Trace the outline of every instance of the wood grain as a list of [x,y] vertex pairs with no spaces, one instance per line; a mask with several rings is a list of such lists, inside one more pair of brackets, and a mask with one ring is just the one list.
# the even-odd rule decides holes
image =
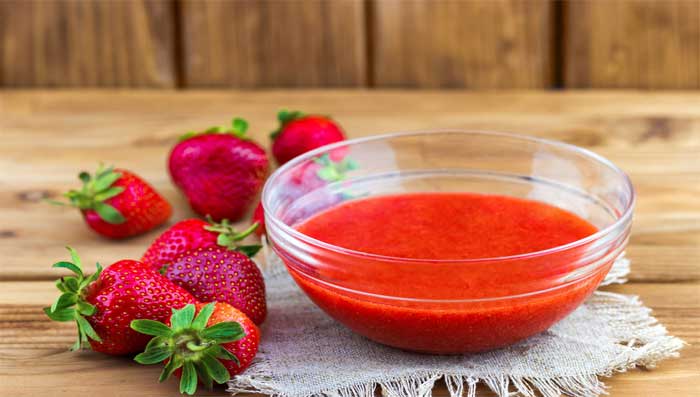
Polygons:
[[174,60],[173,2],[169,0],[102,1],[98,0],[5,0],[0,2],[0,85],[11,87],[171,87],[175,85]]
[[186,87],[276,87],[323,86],[327,87],[360,86],[365,85],[366,73],[364,2],[356,0],[240,0],[224,1],[182,0],[182,11],[184,82]]
[[[146,393],[153,396],[174,395],[175,383],[156,384],[158,368],[142,368],[126,358],[116,359],[89,352],[72,354],[65,351],[75,332],[70,324],[49,323],[39,310],[56,296],[51,280],[59,274],[48,266],[67,255],[63,246],[70,243],[80,251],[86,265],[98,261],[107,264],[124,257],[138,258],[159,231],[121,242],[106,241],[89,232],[74,209],[51,207],[41,201],[75,185],[77,170],[94,167],[100,161],[127,166],[154,184],[175,205],[174,221],[191,215],[183,198],[171,185],[164,166],[168,150],[180,133],[192,128],[220,124],[237,114],[250,120],[252,137],[263,143],[274,126],[277,107],[298,108],[334,116],[352,138],[390,131],[443,128],[510,130],[564,141],[590,148],[616,162],[631,175],[639,196],[628,254],[633,263],[629,284],[607,288],[617,292],[639,295],[669,331],[690,343],[679,360],[668,360],[652,371],[632,371],[607,379],[613,396],[691,396],[700,386],[700,208],[697,198],[700,194],[700,93],[577,92],[559,93],[546,92],[334,91],[298,90],[294,91],[193,91],[184,93],[105,91],[0,91],[0,128],[3,140],[0,152],[0,258],[0,395],[33,396],[51,390],[51,395],[70,396],[101,392],[105,397]],[[435,388],[435,397],[447,397],[444,386]],[[212,394],[225,395],[221,388]],[[479,396],[491,395],[482,389]]]
[[643,96],[627,93],[475,93],[318,91],[273,92],[189,92],[176,95],[156,92],[126,93],[7,92],[0,95],[0,128],[3,132],[3,144],[0,148],[0,166],[5,171],[0,178],[0,250],[4,259],[0,271],[0,280],[50,280],[58,274],[48,266],[65,255],[64,244],[74,245],[85,257],[86,263],[110,263],[124,257],[138,258],[160,230],[119,243],[103,240],[88,230],[75,210],[52,207],[41,201],[45,197],[54,197],[77,184],[76,171],[93,168],[100,161],[128,166],[154,184],[176,206],[173,221],[192,215],[183,199],[170,182],[164,166],[168,151],[181,131],[225,122],[234,114],[248,117],[253,137],[264,144],[275,123],[274,115],[280,105],[334,115],[354,138],[387,131],[433,128],[451,128],[512,130],[586,146],[607,157],[629,172],[638,192],[636,216],[628,252],[633,261],[632,281],[697,281],[700,277],[700,208],[696,199],[700,194],[700,118],[698,94],[658,94]]
[[553,77],[552,52],[552,2],[536,0],[442,0],[438,1],[420,0],[403,1],[391,0],[378,0],[371,3],[373,82],[378,87],[463,88],[541,88],[551,86]]
[[[173,380],[161,386],[155,382],[159,371],[153,367],[141,367],[126,358],[111,358],[92,352],[69,353],[64,349],[71,344],[75,333],[72,324],[49,322],[40,309],[54,298],[53,284],[49,282],[5,282],[0,284],[0,348],[0,376],[9,381],[0,383],[0,394],[10,396],[34,396],[50,387],[54,396],[72,396],[99,390],[106,396],[128,395],[148,390],[149,396],[171,396],[176,387]],[[691,345],[683,350],[681,359],[662,362],[658,368],[651,371],[631,371],[604,381],[611,386],[612,396],[657,396],[666,395],[689,396],[700,386],[700,350],[697,346],[700,341],[700,283],[686,284],[641,284],[617,286],[608,289],[621,293],[641,295],[647,305],[654,309],[654,315],[667,326],[671,333],[680,337]],[[448,395],[443,385],[434,390],[435,397],[444,397]],[[42,382],[31,381],[41,375]],[[483,390],[480,396],[491,395]],[[224,395],[223,390],[219,390],[217,395]]]
[[646,0],[606,1],[592,0],[588,1],[567,1],[565,8],[565,58],[564,87],[587,88],[641,88],[645,89],[700,88],[700,2],[693,0]]

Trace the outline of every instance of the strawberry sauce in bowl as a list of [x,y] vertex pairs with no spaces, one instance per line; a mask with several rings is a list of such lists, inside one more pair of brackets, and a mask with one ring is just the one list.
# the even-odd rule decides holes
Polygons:
[[328,145],[288,162],[270,177],[262,194],[268,239],[301,289],[326,313],[356,332],[378,342],[403,349],[429,353],[466,353],[503,347],[543,331],[573,311],[596,289],[628,242],[635,193],[627,176],[613,164],[592,152],[566,144],[510,134],[477,132],[442,131],[385,135]]

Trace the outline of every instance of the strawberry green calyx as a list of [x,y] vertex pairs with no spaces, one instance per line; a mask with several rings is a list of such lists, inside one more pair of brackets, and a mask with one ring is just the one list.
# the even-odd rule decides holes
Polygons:
[[249,257],[253,257],[263,247],[257,244],[249,245],[240,245],[238,243],[254,232],[258,226],[257,222],[253,224],[246,229],[240,232],[236,231],[227,219],[223,219],[221,222],[217,223],[209,216],[207,218],[209,225],[204,227],[205,230],[218,233],[217,240],[217,244],[230,250],[238,251]]
[[270,134],[270,138],[274,140],[282,131],[287,123],[306,116],[306,114],[300,111],[291,111],[283,109],[278,112],[277,118],[280,124],[279,127]]
[[73,262],[64,261],[55,263],[52,268],[64,268],[73,272],[76,276],[68,276],[57,280],[56,285],[61,294],[55,302],[49,307],[43,308],[44,311],[51,320],[62,322],[75,321],[77,325],[78,333],[78,339],[70,349],[74,351],[86,346],[89,338],[101,343],[101,338],[97,334],[86,318],[96,313],[96,308],[91,304],[87,302],[85,298],[88,288],[92,282],[98,279],[102,271],[100,263],[96,263],[97,271],[91,275],[86,277],[83,272],[81,261],[75,250],[70,247],[66,247],[70,253]]
[[321,168],[316,173],[318,177],[327,182],[336,182],[344,179],[347,172],[358,168],[357,162],[347,157],[340,161],[336,162],[331,159],[328,153],[326,153],[312,160],[317,164],[321,165]]
[[[105,201],[122,193],[125,189],[120,186],[112,186],[123,174],[114,171],[113,167],[104,168],[101,164],[93,176],[86,172],[79,173],[79,178],[83,183],[81,190],[71,190],[63,195],[69,200],[68,204],[82,210],[93,210],[106,222],[112,224],[121,224],[126,220],[122,214],[115,208]],[[65,203],[51,201],[52,204],[65,205]]]
[[249,138],[246,135],[249,125],[247,121],[241,118],[234,118],[231,123],[231,127],[225,126],[214,126],[200,132],[196,131],[189,131],[182,135],[178,140],[181,142],[194,137],[197,136],[209,134],[230,134],[245,140]]
[[158,380],[162,382],[170,377],[177,369],[182,368],[182,375],[180,381],[180,392],[192,395],[196,391],[198,379],[206,386],[211,389],[214,381],[220,385],[231,379],[227,368],[218,360],[231,360],[238,363],[237,357],[224,348],[222,344],[240,340],[247,334],[237,322],[223,322],[207,327],[208,322],[215,308],[215,302],[203,306],[195,318],[195,305],[189,304],[181,309],[173,309],[170,326],[154,320],[140,319],[131,321],[131,328],[138,332],[153,336],[143,353],[138,354],[134,359],[138,363],[147,365],[167,362]]

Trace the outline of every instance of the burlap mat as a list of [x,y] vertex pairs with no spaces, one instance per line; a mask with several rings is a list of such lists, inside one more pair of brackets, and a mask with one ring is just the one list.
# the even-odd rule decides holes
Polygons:
[[[255,392],[284,397],[332,396],[337,397],[372,397],[378,389],[387,397],[430,397],[435,380],[443,378],[452,397],[475,396],[477,383],[483,383],[501,397],[517,395],[554,397],[563,394],[574,396],[596,396],[605,392],[605,386],[598,378],[639,366],[652,367],[660,360],[677,356],[684,342],[669,334],[650,314],[651,310],[643,305],[637,297],[598,291],[580,308],[547,331],[510,347],[485,353],[459,356],[437,356],[413,354],[377,344],[351,332],[323,313],[303,294],[286,272],[278,258],[267,249],[268,260],[265,268],[270,315],[264,325],[262,342],[257,360],[246,372],[230,381],[228,390],[233,393]],[[629,270],[629,260],[619,258],[603,284],[623,283]]]

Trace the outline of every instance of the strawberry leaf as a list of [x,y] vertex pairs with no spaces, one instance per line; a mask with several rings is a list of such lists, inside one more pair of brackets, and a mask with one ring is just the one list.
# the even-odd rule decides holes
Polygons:
[[168,346],[157,346],[147,350],[135,356],[134,359],[137,362],[144,365],[160,363],[168,358],[172,355],[172,349]]
[[237,364],[239,365],[240,363],[237,357],[222,346],[218,345],[220,346],[216,346],[216,348],[212,350],[216,357],[220,359],[233,361]]
[[206,368],[202,362],[195,362],[195,369],[200,382],[209,390],[213,390],[213,381],[212,377],[208,373]]
[[92,187],[94,192],[101,192],[106,190],[122,176],[122,174],[117,172],[112,171],[110,167],[106,172],[96,176],[96,178]]
[[192,328],[199,331],[205,329],[206,326],[215,308],[215,303],[209,303],[201,309],[192,323]]
[[96,272],[92,274],[79,283],[78,289],[82,289],[86,287],[93,282],[98,279],[103,269],[101,265],[98,263],[96,263]]
[[180,393],[183,393],[191,395],[196,391],[197,381],[196,371],[192,362],[186,361],[183,367],[182,376],[180,382]]
[[66,292],[61,294],[58,299],[54,302],[50,308],[50,312],[55,312],[62,309],[73,306],[77,302],[77,298],[78,298],[76,294],[72,292]]
[[52,311],[50,307],[47,307],[43,309],[45,313],[51,320],[61,322],[71,321],[75,319],[76,313],[73,308],[65,308]]
[[73,277],[64,277],[63,280],[63,284],[66,289],[70,292],[73,292],[77,294],[77,293],[79,289],[79,282],[77,278]]
[[76,304],[77,312],[84,316],[90,316],[96,313],[97,310],[95,306],[87,302],[78,300]]
[[130,325],[131,328],[136,331],[148,335],[155,336],[159,336],[166,337],[172,335],[172,330],[165,324],[161,322],[153,320],[147,319],[138,319],[132,321]]
[[65,268],[70,270],[74,273],[80,276],[84,276],[81,268],[73,263],[64,261],[62,261],[56,263],[52,265],[52,268]]
[[94,197],[95,201],[104,201],[108,199],[112,198],[120,194],[125,190],[124,187],[120,186],[113,186],[101,192],[97,193]]
[[81,270],[77,273],[82,276],[82,263],[80,258],[76,250],[69,246],[66,246],[67,251],[68,250],[71,257],[72,263],[80,269]]
[[108,223],[113,224],[120,224],[125,222],[126,220],[122,214],[118,210],[112,206],[103,202],[98,202],[94,204],[94,209],[103,220]]
[[205,353],[201,358],[201,362],[206,369],[207,374],[211,376],[217,383],[222,384],[230,379],[230,375],[228,371],[220,361],[213,356]]
[[247,130],[249,125],[247,121],[243,119],[239,118],[234,118],[232,121],[232,131],[237,135],[243,135],[245,134]]
[[201,333],[202,338],[212,339],[219,343],[226,343],[235,341],[241,339],[245,336],[245,333],[240,325],[235,322],[221,322],[205,329]]
[[146,346],[145,350],[148,350],[157,347],[164,346],[168,344],[168,337],[156,336],[151,339]]
[[161,373],[159,378],[159,382],[163,382],[169,378],[175,370],[182,367],[183,362],[180,358],[174,357],[168,362]]
[[77,326],[78,336],[77,340],[70,349],[73,350],[78,350],[87,343],[89,339],[101,342],[101,339],[95,331],[90,323],[86,318],[95,314],[97,310],[95,306],[85,300],[85,289],[89,287],[91,283],[97,280],[103,268],[98,264],[96,264],[97,272],[87,277],[83,274],[81,261],[76,251],[70,247],[67,248],[71,256],[72,262],[58,262],[52,267],[59,268],[66,268],[71,270],[77,275],[62,278],[56,281],[55,285],[61,294],[51,307],[44,308],[44,311],[51,320],[58,321],[75,321]]
[[195,308],[193,304],[187,304],[184,308],[180,309],[173,309],[173,313],[171,317],[171,326],[173,331],[177,332],[186,328],[190,327],[194,318]]
[[84,317],[80,315],[76,315],[75,317],[77,321],[79,330],[81,332],[88,337],[98,342],[102,341],[101,339],[94,330],[92,326]]

